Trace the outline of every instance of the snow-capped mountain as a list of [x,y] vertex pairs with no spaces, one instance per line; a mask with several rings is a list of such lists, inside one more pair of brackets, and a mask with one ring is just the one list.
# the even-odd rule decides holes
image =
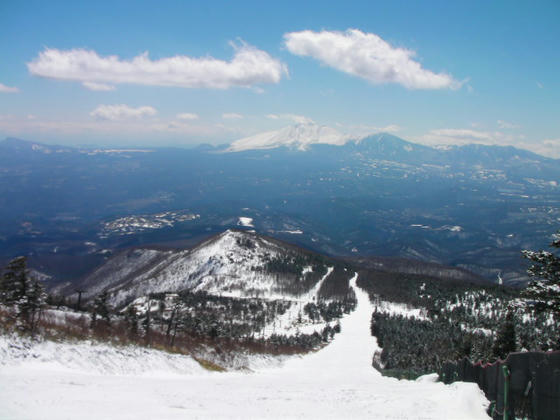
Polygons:
[[228,230],[189,250],[169,251],[161,251],[146,249],[127,251],[113,258],[84,279],[80,287],[86,290],[87,297],[91,297],[105,290],[109,291],[111,304],[120,306],[139,297],[155,293],[188,291],[195,292],[203,291],[210,294],[235,297],[249,297],[265,299],[300,299],[304,301],[312,301],[320,295],[322,285],[334,270],[323,257],[250,232]]
[[314,123],[303,123],[286,127],[279,130],[266,132],[234,141],[226,151],[237,152],[248,150],[255,150],[272,149],[280,147],[286,147],[301,150],[306,150],[310,145],[316,144],[342,145],[352,138],[350,135],[344,134],[331,127],[318,125]]

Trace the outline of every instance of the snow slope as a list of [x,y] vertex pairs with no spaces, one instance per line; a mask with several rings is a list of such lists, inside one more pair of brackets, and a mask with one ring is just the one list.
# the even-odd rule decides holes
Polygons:
[[[46,341],[39,343],[13,338],[9,340],[4,337],[0,336],[0,366],[9,366],[14,368],[35,369],[43,371],[90,375],[94,374],[109,375],[148,375],[160,374],[165,376],[187,374],[203,374],[207,372],[199,363],[192,358],[141,347],[131,346],[115,346],[86,341],[73,343],[59,343],[51,341]],[[0,367],[0,376],[2,371]]]
[[160,259],[153,265],[137,270],[136,275],[122,279],[112,278],[116,286],[109,287],[106,281],[102,285],[110,291],[110,303],[116,306],[139,297],[160,292],[174,292],[186,290],[203,291],[216,295],[240,297],[258,297],[268,299],[298,297],[282,291],[275,275],[262,271],[263,266],[269,258],[286,255],[286,248],[258,235],[247,232],[228,230],[192,249],[164,254],[159,253]]
[[358,300],[357,309],[342,320],[342,331],[329,346],[313,354],[288,360],[282,368],[266,368],[253,374],[241,373],[194,373],[187,375],[146,373],[142,375],[103,375],[45,366],[38,362],[10,363],[0,368],[0,419],[91,419],[110,418],[129,419],[260,418],[375,419],[489,419],[484,410],[488,402],[475,384],[458,383],[448,386],[428,380],[413,382],[383,377],[371,367],[371,355],[377,348],[376,341],[369,333],[370,316],[373,309],[365,293],[355,287],[356,276],[352,281]]

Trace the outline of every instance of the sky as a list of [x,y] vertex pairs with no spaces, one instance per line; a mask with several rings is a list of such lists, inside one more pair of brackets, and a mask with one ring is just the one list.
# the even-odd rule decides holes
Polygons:
[[427,145],[474,143],[512,145],[560,159],[560,24],[560,1],[355,1],[341,2],[315,1],[282,2],[242,1],[100,1],[91,2],[2,0],[0,8],[0,138],[11,136],[53,144],[117,146],[191,146],[202,143],[223,144],[257,133],[299,123],[326,125],[357,136],[383,131]]

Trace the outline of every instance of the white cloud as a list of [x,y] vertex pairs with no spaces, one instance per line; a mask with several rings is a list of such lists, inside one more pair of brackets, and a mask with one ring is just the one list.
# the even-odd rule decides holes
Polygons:
[[560,137],[555,139],[547,139],[543,140],[541,144],[537,144],[537,146],[534,151],[545,156],[560,159]]
[[32,75],[54,79],[75,81],[105,85],[122,83],[159,86],[171,86],[187,88],[205,88],[226,89],[232,87],[246,87],[266,83],[278,83],[287,72],[286,66],[280,61],[271,57],[268,53],[242,42],[240,45],[231,44],[235,51],[234,56],[229,62],[211,57],[195,58],[181,55],[155,60],[150,59],[147,52],[128,60],[122,59],[116,55],[101,57],[96,51],[81,49],[61,50],[48,48],[43,51],[32,61],[26,64]]
[[89,115],[98,119],[114,121],[133,118],[139,118],[147,116],[153,116],[157,113],[156,109],[150,106],[143,106],[136,108],[129,107],[128,105],[122,104],[117,105],[101,105],[91,112]]
[[0,92],[5,93],[18,93],[19,91],[20,90],[16,87],[12,87],[4,85],[5,84],[0,83]]
[[83,82],[82,85],[86,88],[93,91],[111,91],[115,90],[115,86],[110,85],[101,83],[89,82]]
[[538,88],[543,89],[544,87],[544,85],[540,82],[537,81],[536,83]]
[[520,126],[516,124],[501,120],[497,120],[498,127],[502,129],[516,129],[520,128]]
[[199,115],[195,113],[181,113],[176,115],[176,118],[180,120],[197,120],[199,119]]
[[315,122],[310,118],[302,115],[292,114],[269,114],[266,116],[268,119],[281,120],[286,120],[291,121],[297,124],[311,124]]
[[223,113],[222,115],[222,119],[234,120],[243,119],[244,117],[243,115],[236,113]]
[[386,83],[398,83],[409,89],[442,89],[447,88],[458,89],[462,84],[446,73],[435,73],[422,67],[419,62],[413,60],[416,52],[402,48],[395,48],[377,35],[372,33],[365,33],[356,29],[349,29],[345,32],[333,31],[314,32],[309,30],[284,34],[285,45],[290,52],[297,55],[312,57],[329,66],[346,73],[363,78],[375,84]]

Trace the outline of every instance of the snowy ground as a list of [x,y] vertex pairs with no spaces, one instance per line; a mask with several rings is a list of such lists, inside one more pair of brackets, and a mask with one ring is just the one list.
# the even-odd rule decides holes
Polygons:
[[412,318],[420,320],[429,320],[427,314],[427,310],[423,308],[416,308],[402,303],[398,303],[380,300],[379,299],[374,302],[374,307],[377,312],[391,315],[396,316],[400,315],[407,318]]
[[61,365],[33,360],[15,363],[9,361],[0,367],[0,419],[103,419],[108,418],[131,419],[254,418],[427,419],[489,419],[485,413],[486,399],[475,384],[458,383],[448,386],[427,379],[415,382],[383,377],[371,367],[371,357],[377,343],[369,333],[369,325],[372,308],[365,293],[355,288],[358,301],[357,309],[341,321],[342,333],[337,335],[333,343],[313,354],[288,360],[281,368],[263,368],[254,373],[207,373],[192,364],[188,374],[166,370],[149,370],[142,373],[112,374],[70,369]]

